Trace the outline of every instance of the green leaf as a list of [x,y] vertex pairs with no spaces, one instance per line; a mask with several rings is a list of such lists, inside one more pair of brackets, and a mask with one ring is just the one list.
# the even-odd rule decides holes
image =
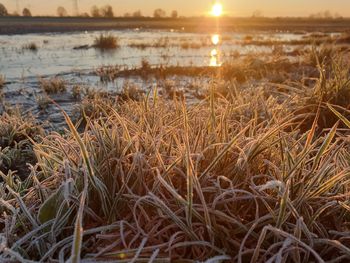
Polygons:
[[63,187],[60,187],[57,191],[48,198],[42,205],[39,210],[38,216],[38,220],[39,220],[42,225],[46,222],[55,218],[63,201],[64,201],[63,191]]

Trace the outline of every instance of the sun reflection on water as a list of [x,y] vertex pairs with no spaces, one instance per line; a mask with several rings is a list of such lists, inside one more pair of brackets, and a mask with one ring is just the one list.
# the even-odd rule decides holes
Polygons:
[[211,67],[218,67],[220,66],[219,62],[219,58],[218,53],[216,49],[213,49],[211,52],[210,64],[208,65]]
[[218,46],[220,43],[220,36],[219,34],[215,34],[211,36],[211,39],[212,43],[215,47],[215,48],[211,50],[210,55],[210,61],[209,66],[212,67],[219,67],[221,66],[220,59],[220,51],[218,47]]
[[213,36],[212,34],[211,40],[214,45],[218,45],[220,41],[220,36],[218,34],[214,34]]

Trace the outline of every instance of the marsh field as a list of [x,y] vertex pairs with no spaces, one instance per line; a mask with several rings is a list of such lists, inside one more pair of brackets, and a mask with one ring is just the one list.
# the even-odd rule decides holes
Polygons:
[[0,262],[294,262],[350,262],[350,19],[339,19],[248,18],[242,19],[223,18],[163,19],[23,18],[7,17],[0,20]]

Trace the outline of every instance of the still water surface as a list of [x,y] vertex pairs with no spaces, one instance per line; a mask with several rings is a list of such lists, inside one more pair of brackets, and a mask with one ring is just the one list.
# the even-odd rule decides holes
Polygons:
[[[119,65],[131,68],[140,66],[144,58],[152,65],[207,66],[219,66],[233,54],[245,54],[253,52],[269,52],[272,48],[264,46],[244,45],[239,44],[248,34],[227,33],[223,35],[217,35],[168,31],[142,31],[138,30],[107,31],[118,38],[120,47],[115,50],[102,52],[94,48],[76,50],[75,47],[87,45],[93,45],[95,38],[99,36],[102,32],[90,32],[35,34],[0,36],[0,74],[5,75],[7,80],[12,80],[30,77],[45,76],[78,71],[88,71],[103,65]],[[303,36],[291,34],[256,34],[253,38],[292,40],[299,39]],[[29,51],[22,48],[30,43],[35,43],[38,47],[37,51]],[[136,47],[144,44],[144,48]]]

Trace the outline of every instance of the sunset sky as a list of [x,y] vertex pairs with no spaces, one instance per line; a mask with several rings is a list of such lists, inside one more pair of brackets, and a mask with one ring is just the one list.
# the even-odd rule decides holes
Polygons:
[[[328,10],[334,13],[338,13],[344,16],[350,16],[350,0],[259,0],[221,0],[224,6],[224,10],[228,15],[239,16],[250,16],[254,11],[259,10],[266,16],[305,16],[322,11]],[[131,12],[140,9],[144,15],[151,15],[153,10],[158,7],[165,9],[168,13],[172,10],[177,9],[180,15],[189,16],[193,16],[203,15],[207,13],[214,1],[215,0],[97,0],[78,0],[80,12],[89,12],[92,5],[96,4],[100,6],[107,4],[112,5],[116,15],[121,15],[127,12]],[[71,15],[73,12],[73,0],[18,0],[21,11],[24,7],[28,7],[32,10],[33,14],[48,15],[56,14],[56,10],[58,6],[64,6]],[[0,0],[12,13],[16,10],[16,0]]]

